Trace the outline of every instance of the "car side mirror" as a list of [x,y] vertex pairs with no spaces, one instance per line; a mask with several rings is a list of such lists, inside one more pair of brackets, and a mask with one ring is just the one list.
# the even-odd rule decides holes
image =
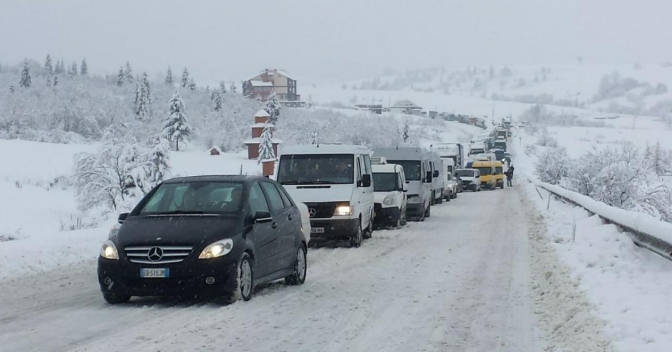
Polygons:
[[258,211],[254,214],[253,219],[254,223],[264,223],[272,221],[272,217],[270,212],[266,211]]
[[129,213],[120,213],[118,217],[118,222],[119,224],[123,224],[129,215]]
[[440,175],[438,170],[435,170],[433,173],[433,177],[439,177],[439,175]]
[[370,187],[371,185],[371,175],[369,174],[365,174],[363,175],[362,176],[361,187]]

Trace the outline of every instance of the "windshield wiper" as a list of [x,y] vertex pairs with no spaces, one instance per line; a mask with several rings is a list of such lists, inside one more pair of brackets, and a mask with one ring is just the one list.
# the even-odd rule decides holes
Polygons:
[[336,182],[330,181],[304,181],[299,183],[297,183],[302,185],[315,184],[336,184]]

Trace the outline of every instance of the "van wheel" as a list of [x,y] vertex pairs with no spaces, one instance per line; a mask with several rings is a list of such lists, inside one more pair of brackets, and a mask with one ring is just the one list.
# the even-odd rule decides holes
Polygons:
[[359,225],[355,233],[350,239],[350,247],[352,248],[356,248],[360,247],[363,240],[363,233],[361,221],[360,219]]
[[373,220],[374,216],[373,215],[373,210],[371,213],[370,222],[368,227],[363,233],[363,239],[368,239],[372,238],[373,227]]
[[444,197],[443,195],[443,191],[438,199],[437,198],[436,204],[442,204],[443,202]]
[[400,210],[400,222],[402,226],[404,226],[406,225],[408,221],[406,211],[405,209],[402,213]]
[[427,218],[431,217],[431,206],[429,206],[426,210],[424,216],[425,214],[426,219]]

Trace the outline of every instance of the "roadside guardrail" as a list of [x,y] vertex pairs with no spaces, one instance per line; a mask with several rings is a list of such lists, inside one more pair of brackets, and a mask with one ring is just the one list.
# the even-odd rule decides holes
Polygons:
[[537,185],[556,197],[564,201],[585,209],[592,214],[596,214],[606,222],[616,225],[629,235],[635,244],[651,251],[669,260],[672,260],[672,223],[664,222],[650,215],[642,213],[620,209],[608,205],[594,200],[588,197],[561,187],[544,183],[537,183]]

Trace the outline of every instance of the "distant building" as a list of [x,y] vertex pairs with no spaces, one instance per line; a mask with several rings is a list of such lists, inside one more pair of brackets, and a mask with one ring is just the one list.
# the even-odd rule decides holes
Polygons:
[[359,110],[363,110],[372,112],[376,114],[382,114],[383,110],[383,106],[379,104],[371,104],[373,105],[365,104],[359,104],[355,105],[355,108]]
[[422,115],[422,108],[409,100],[400,100],[396,102],[391,106],[390,105],[389,111],[392,112],[414,115]]
[[243,95],[249,98],[258,99],[265,102],[274,91],[279,102],[299,102],[301,99],[297,92],[297,81],[286,72],[281,70],[274,70],[266,69],[248,80],[243,82]]

